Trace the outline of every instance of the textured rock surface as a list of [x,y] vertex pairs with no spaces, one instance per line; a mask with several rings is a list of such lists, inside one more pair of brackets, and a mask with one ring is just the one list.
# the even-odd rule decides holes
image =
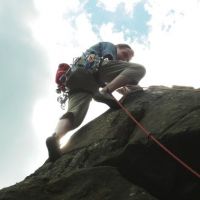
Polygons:
[[[64,155],[54,163],[46,163],[42,166],[33,174],[20,183],[4,189],[0,191],[0,200],[41,200],[45,199],[54,200],[103,200],[154,200],[158,199],[163,200],[196,200],[200,199],[200,180],[189,172],[162,150],[139,129],[122,110],[110,110],[105,113],[82,128],[73,136],[68,144],[63,149]],[[200,91],[195,89],[176,86],[170,89],[165,87],[151,87],[144,91],[135,92],[127,97],[124,102],[129,111],[161,142],[198,172],[200,172],[200,161],[199,157],[200,147]]]

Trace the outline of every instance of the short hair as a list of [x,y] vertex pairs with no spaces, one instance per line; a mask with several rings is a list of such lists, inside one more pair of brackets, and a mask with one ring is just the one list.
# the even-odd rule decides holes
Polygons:
[[116,47],[119,48],[127,48],[131,50],[132,56],[134,56],[134,52],[132,48],[127,44],[121,43],[122,44],[117,44]]

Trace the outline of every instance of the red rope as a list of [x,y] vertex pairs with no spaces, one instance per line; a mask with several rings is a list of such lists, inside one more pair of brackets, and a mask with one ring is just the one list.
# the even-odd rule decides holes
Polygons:
[[152,133],[147,130],[142,124],[138,122],[135,118],[115,97],[111,94],[112,96],[118,104],[127,115],[131,118],[134,123],[136,123],[139,128],[146,134],[148,138],[150,138],[168,154],[172,157],[185,168],[189,171],[194,175],[199,178],[200,178],[200,174],[193,169],[187,164],[183,161],[177,156],[173,153],[166,147],[153,136]]

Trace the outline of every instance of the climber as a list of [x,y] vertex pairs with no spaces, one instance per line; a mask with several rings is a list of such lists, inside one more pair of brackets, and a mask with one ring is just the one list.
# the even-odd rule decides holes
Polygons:
[[[105,103],[112,108],[117,108],[116,103],[110,94],[117,89],[130,85],[137,86],[138,82],[142,79],[145,74],[146,70],[142,65],[134,63],[128,63],[134,55],[134,52],[129,45],[125,44],[119,44],[115,45],[109,42],[99,42],[99,43],[89,48],[82,56],[75,60],[72,66],[72,74],[66,84],[69,89],[68,111],[61,117],[56,126],[55,133],[51,136],[47,138],[46,143],[49,155],[49,161],[53,162],[58,159],[61,155],[61,150],[59,146],[59,141],[67,132],[76,128],[81,124],[87,112],[90,102],[93,98],[99,102]],[[103,88],[99,91],[100,86]]]

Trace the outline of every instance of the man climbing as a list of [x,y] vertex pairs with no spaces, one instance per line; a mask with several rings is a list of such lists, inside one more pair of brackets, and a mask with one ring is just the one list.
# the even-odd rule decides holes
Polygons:
[[[81,124],[87,112],[90,102],[93,98],[97,101],[105,103],[112,108],[117,107],[115,102],[110,94],[117,89],[128,85],[132,85],[137,86],[138,82],[142,79],[145,74],[146,70],[142,65],[134,63],[128,63],[134,55],[134,52],[129,45],[125,44],[121,44],[115,45],[109,42],[101,42],[89,48],[80,58],[76,60],[73,66],[72,71],[73,71],[67,83],[67,87],[69,88],[69,92],[68,111],[62,116],[58,122],[55,132],[51,137],[47,138],[46,143],[49,155],[49,161],[53,162],[61,156],[61,151],[59,145],[59,141],[67,132],[76,128]],[[99,91],[99,87],[103,87],[101,91]],[[97,65],[96,60],[100,60]]]

